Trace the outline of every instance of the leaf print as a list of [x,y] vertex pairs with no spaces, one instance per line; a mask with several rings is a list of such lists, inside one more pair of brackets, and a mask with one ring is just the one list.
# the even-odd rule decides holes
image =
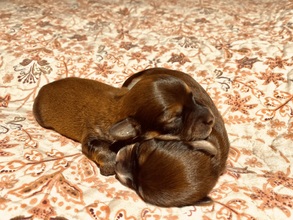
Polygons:
[[13,148],[19,145],[17,144],[9,144],[10,139],[9,136],[7,136],[1,140],[0,141],[0,157],[6,156],[5,157],[12,156],[15,154],[13,153],[7,152],[4,150],[8,149]]
[[65,178],[62,174],[60,174],[56,182],[56,186],[55,184],[58,193],[59,193],[64,197],[67,202],[73,202],[76,204],[84,204],[83,197],[83,195],[81,191],[77,186],[72,184],[68,181]]
[[25,66],[29,65],[33,60],[29,59],[24,59],[20,64],[20,65]]
[[257,58],[249,58],[245,56],[246,57],[241,58],[243,59],[237,60],[236,61],[237,65],[238,63],[237,68],[239,69],[243,68],[247,68],[251,69],[252,68],[254,63],[257,62],[261,61]]
[[[129,219],[190,220],[198,219],[209,220],[253,220],[273,218],[282,219],[293,219],[292,190],[293,105],[292,101],[293,91],[293,38],[292,1],[261,0],[257,1],[241,1],[226,0],[219,3],[210,0],[188,1],[169,0],[157,1],[152,0],[108,1],[87,0],[73,1],[28,1],[12,0],[0,5],[0,180],[0,219],[30,220],[34,219],[53,220],[89,219],[98,220],[106,219],[117,220]],[[98,166],[82,154],[80,144],[59,134],[40,127],[33,116],[32,105],[41,87],[56,80],[68,77],[88,78],[119,87],[130,75],[152,67],[163,67],[184,72],[193,77],[208,93],[223,117],[231,145],[225,170],[210,195],[214,202],[211,206],[199,206],[163,208],[146,204],[134,191],[123,186],[114,176],[106,177],[100,174]]]
[[52,181],[54,181],[54,177],[56,176],[56,173],[52,173],[54,174],[44,175],[33,181],[29,183],[25,183],[19,187],[9,191],[9,193],[21,198],[28,198],[34,195],[43,193],[46,187],[47,188],[49,186]]
[[85,157],[83,157],[78,163],[78,171],[81,176],[82,181],[91,182],[92,182],[96,179],[97,173],[96,166],[91,163],[89,163],[89,160]]

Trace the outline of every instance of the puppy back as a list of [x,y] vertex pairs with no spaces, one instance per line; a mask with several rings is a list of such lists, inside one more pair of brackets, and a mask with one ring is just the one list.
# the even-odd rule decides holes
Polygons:
[[64,135],[75,140],[80,141],[83,134],[84,130],[96,124],[101,127],[102,130],[115,121],[116,114],[110,114],[117,109],[114,106],[129,89],[119,89],[97,81],[72,77],[55,81],[44,86],[40,90],[35,100],[33,107],[33,112],[36,119],[40,125],[46,128],[51,128]]
[[150,141],[141,149],[140,156],[141,154],[140,165],[137,179],[138,185],[138,194],[146,201],[153,204],[165,207],[177,206],[178,207],[190,205],[193,205],[208,195],[218,180],[219,174],[212,164],[211,160],[211,156],[201,151],[191,150],[181,142]]

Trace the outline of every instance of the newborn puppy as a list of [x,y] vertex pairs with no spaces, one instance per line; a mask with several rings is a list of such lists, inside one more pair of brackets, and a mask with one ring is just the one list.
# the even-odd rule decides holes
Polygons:
[[[193,101],[192,105],[197,107],[192,108],[185,102],[181,103],[181,107],[177,109],[170,108],[170,112],[176,112],[176,114],[168,113],[174,116],[169,122],[176,121],[177,129],[173,130],[173,137],[177,135],[181,141],[165,141],[154,139],[128,146],[120,150],[116,158],[116,178],[123,184],[135,190],[145,202],[161,206],[181,206],[198,204],[208,201],[207,196],[217,182],[219,177],[224,171],[230,146],[227,134],[222,117],[207,92],[190,76],[182,72],[161,68],[153,68],[145,70],[133,75],[125,81],[124,86],[130,89],[147,80],[167,77],[171,76],[186,83],[191,95]],[[212,123],[207,123],[209,117],[212,118]],[[213,117],[207,116],[209,111]],[[202,137],[200,134],[201,130],[203,133]],[[204,109],[205,114],[201,114]]]
[[[150,68],[137,73],[128,78],[122,86],[130,89],[143,82],[153,78],[156,80],[158,77],[165,78],[173,77],[184,82],[190,91],[193,104],[192,103],[193,108],[185,102],[179,109],[169,109],[171,110],[169,114],[175,116],[168,122],[179,122],[173,127],[177,127],[174,133],[179,135],[180,139],[185,141],[189,141],[201,139],[204,139],[217,148],[218,152],[211,160],[213,164],[218,171],[218,173],[222,173],[224,171],[229,150],[230,145],[226,129],[222,117],[214,103],[206,91],[189,75],[179,71],[162,68]],[[173,89],[173,93],[179,93],[179,90]],[[142,119],[139,123],[144,123]],[[203,135],[200,135],[201,131]],[[194,172],[198,172],[196,169]]]
[[152,139],[143,142],[127,146],[121,149],[118,153],[116,159],[116,178],[124,185],[132,189],[146,202],[155,205],[165,207],[177,207],[200,204],[211,201],[207,196],[215,185],[221,172],[216,162],[213,158],[217,157],[218,149],[213,145],[205,140],[189,142],[173,141],[165,141]]
[[116,140],[113,136],[117,137],[121,140],[134,138],[139,132],[139,125],[129,119],[123,121],[116,129],[112,129],[112,133],[109,132],[111,126],[116,122],[127,117],[119,114],[119,109],[122,108],[122,100],[124,96],[129,90],[126,88],[117,88],[92,80],[77,78],[66,78],[48,84],[42,87],[34,101],[33,110],[34,115],[38,123],[43,127],[52,129],[69,138],[82,143],[82,152],[90,159],[97,163],[100,168],[101,174],[106,175],[114,175],[116,153],[110,149],[111,144]]
[[[147,73],[142,75],[139,73],[134,75],[127,80],[123,86],[127,86],[133,78],[136,82],[133,86],[129,86],[131,93],[127,93],[127,99],[123,100],[127,102],[128,108],[121,109],[124,115],[128,115],[141,125],[141,133],[149,135],[143,139],[149,139],[153,137],[159,137],[164,140],[170,139],[185,140],[189,141],[207,138],[210,134],[214,125],[215,119],[214,114],[210,106],[196,100],[196,96],[201,95],[208,98],[210,97],[206,93],[200,94],[194,94],[192,88],[184,81],[179,78],[164,74],[148,74]],[[136,81],[136,76],[140,78]]]

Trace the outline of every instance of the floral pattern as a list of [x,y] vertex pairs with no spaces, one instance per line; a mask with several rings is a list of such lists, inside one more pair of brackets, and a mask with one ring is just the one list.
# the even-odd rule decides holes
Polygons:
[[[152,1],[104,0],[49,0],[45,1],[29,0],[0,1],[0,217],[6,219],[30,220],[103,219],[123,220],[156,219],[223,219],[293,219],[293,157],[292,153],[293,137],[293,2],[285,0],[267,0],[251,1],[229,0],[218,1],[214,0],[185,1],[173,0]],[[41,86],[58,79],[72,76],[93,79],[119,87],[128,76],[143,69],[156,66],[180,70],[189,73],[206,89],[223,115],[231,143],[231,148],[227,164],[227,169],[210,195],[216,201],[210,206],[193,206],[178,208],[162,208],[146,204],[131,190],[123,186],[113,177],[101,176],[97,167],[81,153],[80,144],[38,126],[32,114],[32,104]]]

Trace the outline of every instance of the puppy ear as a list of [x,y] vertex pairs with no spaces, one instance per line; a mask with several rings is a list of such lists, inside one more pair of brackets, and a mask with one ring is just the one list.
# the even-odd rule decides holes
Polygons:
[[207,141],[203,140],[198,140],[200,141],[194,141],[186,143],[191,146],[194,150],[198,150],[203,151],[213,156],[215,156],[217,154],[218,150],[214,145]]
[[114,124],[109,130],[110,135],[115,139],[118,140],[126,140],[134,138],[140,135],[141,133],[141,127],[139,123],[135,120],[131,118],[127,118]]
[[169,130],[170,129],[176,129],[180,127],[182,122],[182,111],[183,107],[181,104],[177,104],[168,108],[161,117],[160,120],[164,125],[165,129]]

